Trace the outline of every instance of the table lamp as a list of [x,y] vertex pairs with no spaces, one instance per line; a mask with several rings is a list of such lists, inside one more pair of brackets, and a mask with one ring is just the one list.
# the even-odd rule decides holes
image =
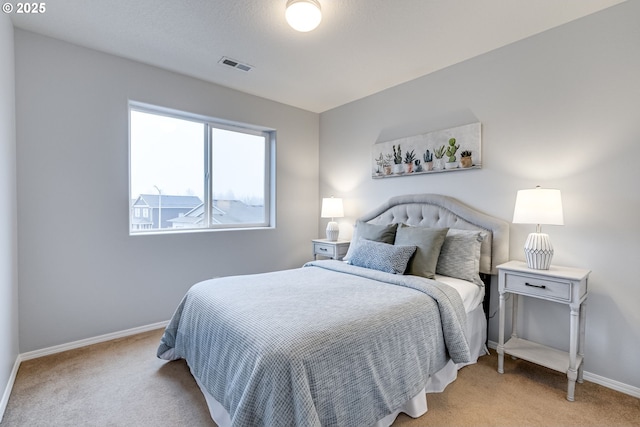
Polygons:
[[343,202],[341,198],[334,198],[333,196],[330,198],[323,198],[322,204],[321,215],[322,218],[331,218],[330,222],[327,224],[326,235],[327,240],[332,241],[337,241],[339,233],[339,224],[333,220],[336,218],[344,217]]
[[541,232],[541,225],[563,225],[563,213],[560,189],[544,189],[538,186],[534,189],[519,190],[517,194],[513,218],[513,223],[536,224],[536,232],[529,234],[524,245],[524,250],[527,266],[532,269],[545,270],[549,269],[554,252],[549,235]]

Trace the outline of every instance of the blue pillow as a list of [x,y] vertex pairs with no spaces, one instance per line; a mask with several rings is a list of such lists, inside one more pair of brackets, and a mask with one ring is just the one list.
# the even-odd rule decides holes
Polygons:
[[404,274],[409,260],[416,250],[416,246],[395,246],[390,244],[363,239],[360,239],[359,244],[355,247],[349,263],[353,265],[395,274]]

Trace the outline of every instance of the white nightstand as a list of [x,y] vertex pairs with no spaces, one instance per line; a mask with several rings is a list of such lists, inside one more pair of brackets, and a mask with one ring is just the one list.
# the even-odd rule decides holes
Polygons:
[[[590,270],[553,266],[548,270],[539,270],[529,269],[525,262],[511,261],[498,266],[499,278],[499,340],[497,349],[498,357],[498,373],[504,373],[504,355],[508,354],[567,374],[568,382],[567,400],[574,401],[575,381],[582,383],[583,375],[585,322],[586,316],[587,283]],[[570,332],[569,353],[517,337],[518,295],[520,295],[547,300],[569,305],[570,309]],[[511,293],[513,297],[512,330],[511,338],[505,343],[504,339],[505,309],[505,293]]]
[[326,239],[312,239],[313,249],[313,255],[316,260],[318,255],[338,260],[341,260],[346,254],[348,250],[350,242],[346,240],[330,241]]

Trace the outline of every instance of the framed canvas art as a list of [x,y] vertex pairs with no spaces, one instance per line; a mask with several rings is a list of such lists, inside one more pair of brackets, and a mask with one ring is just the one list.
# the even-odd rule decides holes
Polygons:
[[455,171],[478,169],[482,167],[481,146],[481,122],[451,128],[374,144],[372,152],[372,178],[382,178]]

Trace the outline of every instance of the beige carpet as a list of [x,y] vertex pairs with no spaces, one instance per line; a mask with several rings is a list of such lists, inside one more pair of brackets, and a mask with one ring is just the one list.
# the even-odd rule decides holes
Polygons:
[[[162,331],[153,331],[22,363],[1,426],[215,426],[209,417],[205,402],[184,361],[168,362],[156,359],[155,353]],[[415,420],[401,414],[393,425],[405,427],[432,426],[640,426],[640,400],[588,382],[576,386],[576,402],[566,401],[566,376],[523,361],[505,360],[505,375],[496,373],[497,358],[494,354],[480,358],[479,364],[466,367],[459,372],[458,380],[449,386],[445,392],[428,396],[429,411],[422,417]]]

